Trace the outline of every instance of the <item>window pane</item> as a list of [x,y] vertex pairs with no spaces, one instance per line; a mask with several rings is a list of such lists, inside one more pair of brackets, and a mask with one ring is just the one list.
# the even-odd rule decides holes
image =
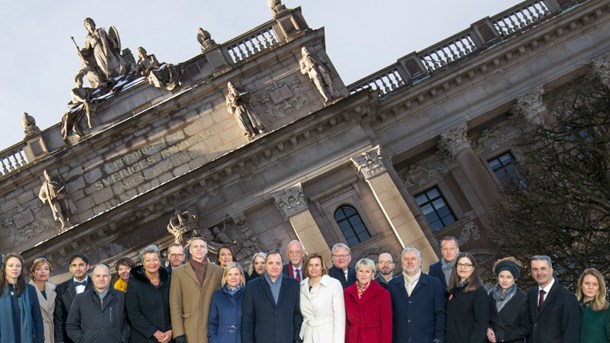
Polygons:
[[335,219],[346,240],[349,245],[357,244],[371,237],[356,209],[351,206],[346,205],[339,208],[335,211]]
[[433,231],[439,230],[448,225],[455,223],[456,219],[451,210],[437,187],[434,187],[416,196],[416,198],[421,210]]
[[441,196],[437,188],[435,187],[426,192],[426,196],[427,195],[429,199],[433,199]]

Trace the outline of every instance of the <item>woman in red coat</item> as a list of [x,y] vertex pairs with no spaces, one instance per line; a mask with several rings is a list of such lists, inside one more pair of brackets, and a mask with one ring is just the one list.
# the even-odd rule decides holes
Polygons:
[[392,339],[392,313],[391,302],[389,292],[373,280],[376,270],[375,263],[366,257],[356,262],[357,282],[346,288],[344,292],[346,315],[346,343],[391,343]]

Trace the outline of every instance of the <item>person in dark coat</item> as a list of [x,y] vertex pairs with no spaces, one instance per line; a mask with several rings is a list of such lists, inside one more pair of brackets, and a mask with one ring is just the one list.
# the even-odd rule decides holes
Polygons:
[[71,256],[69,263],[69,270],[73,277],[57,286],[56,289],[56,301],[54,313],[54,331],[55,343],[74,343],[68,336],[65,326],[69,311],[73,301],[76,295],[84,292],[84,291],[92,288],[92,283],[87,273],[89,269],[89,260],[87,256],[82,254],[76,254]]
[[390,294],[392,305],[393,343],[411,342],[426,343],[440,343],[445,341],[445,311],[446,305],[445,288],[441,281],[426,274],[421,271],[422,255],[418,249],[411,247],[405,247],[401,254],[403,274],[394,278],[388,282],[388,290]]
[[356,280],[356,272],[354,268],[349,266],[349,264],[351,261],[351,251],[349,247],[343,243],[337,243],[332,247],[331,252],[332,256],[331,257],[333,265],[328,271],[328,275],[340,281],[344,290],[345,289],[354,284]]
[[451,278],[447,306],[446,343],[483,343],[487,342],[487,330],[489,323],[489,299],[486,291],[479,277],[477,262],[473,255],[469,253],[460,253],[457,258],[455,271]]
[[0,343],[44,343],[44,332],[42,316],[35,287],[25,283],[25,277],[24,260],[22,256],[12,253],[8,253],[4,258],[0,272]]
[[167,343],[172,337],[169,303],[170,276],[165,268],[161,268],[159,250],[155,245],[150,245],[141,250],[139,254],[142,265],[134,267],[131,271],[129,284],[126,295],[126,308],[131,330],[130,343],[154,343],[165,340]]
[[246,283],[254,279],[260,277],[264,273],[265,269],[265,261],[267,254],[264,252],[257,252],[251,257],[250,263],[248,267],[248,271],[246,274]]
[[392,308],[389,292],[377,283],[373,278],[376,271],[375,263],[366,257],[356,262],[357,280],[355,283],[344,290],[344,295],[346,315],[346,320],[345,343],[367,343],[371,342],[380,343],[388,343],[392,342]]
[[557,280],[553,278],[553,272],[552,263],[550,257],[542,255],[537,255],[532,258],[531,263],[531,273],[538,285],[529,289],[527,293],[532,328],[530,332],[528,342],[560,343],[571,343],[578,342],[579,332],[581,321],[581,313],[576,296],[561,286]]
[[430,265],[429,270],[429,275],[438,278],[447,289],[452,275],[455,271],[456,258],[460,254],[458,240],[452,236],[445,236],[440,242],[440,248],[442,257],[440,261]]
[[81,343],[127,343],[129,338],[129,328],[127,321],[125,310],[125,294],[109,286],[111,277],[109,267],[101,263],[95,267],[92,273],[94,287],[76,296],[70,310],[66,324],[66,330],[69,336],[73,341]]
[[579,342],[584,343],[605,343],[610,342],[610,308],[605,296],[607,294],[605,282],[603,274],[598,270],[594,268],[588,268],[583,271],[578,281],[577,296],[582,312],[582,323],[580,333]]
[[245,291],[244,276],[243,270],[237,262],[231,262],[225,268],[223,273],[222,282],[223,287],[213,292],[210,308],[210,313],[208,321],[208,333],[209,343],[241,343],[241,325],[242,311]]
[[521,264],[513,256],[498,260],[494,264],[493,269],[498,279],[498,283],[488,291],[490,298],[490,327],[487,331],[487,337],[489,342],[521,343],[525,342],[530,330],[530,320],[527,299],[527,295],[515,285],[515,281],[519,278],[520,274]]
[[247,285],[243,306],[242,321],[242,343],[283,343],[298,342],[303,318],[300,311],[300,286],[297,281],[282,274],[283,265],[281,256],[279,252],[270,252],[267,256],[265,264],[265,273],[260,277],[250,281]]

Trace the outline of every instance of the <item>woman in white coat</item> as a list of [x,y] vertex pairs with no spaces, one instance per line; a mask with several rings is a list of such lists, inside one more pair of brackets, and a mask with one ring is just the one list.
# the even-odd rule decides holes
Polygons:
[[35,259],[30,270],[31,278],[30,284],[36,288],[43,322],[45,340],[43,341],[46,343],[54,343],[54,319],[55,297],[56,299],[55,285],[49,282],[49,279],[52,269],[50,262],[45,257],[41,257]]
[[303,317],[303,321],[300,333],[300,337],[304,343],[345,343],[345,310],[342,284],[337,280],[327,275],[327,269],[320,254],[312,254],[307,257],[304,267],[304,271],[306,278],[300,283],[300,307]]

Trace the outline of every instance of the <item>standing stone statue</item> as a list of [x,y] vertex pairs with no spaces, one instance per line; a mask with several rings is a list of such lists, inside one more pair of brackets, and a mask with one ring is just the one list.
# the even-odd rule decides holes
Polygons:
[[49,204],[55,221],[59,221],[62,225],[60,230],[64,230],[69,221],[69,215],[75,211],[74,205],[65,198],[67,190],[66,185],[58,179],[51,178],[46,169],[43,172],[44,176],[44,180],[39,192],[39,199],[45,204]]
[[332,82],[329,71],[322,63],[318,62],[317,58],[309,52],[306,47],[302,47],[302,57],[299,63],[301,73],[308,76],[315,85],[319,92],[323,97],[327,104],[333,97],[334,91]]
[[146,77],[149,83],[156,88],[164,88],[171,91],[181,84],[180,80],[182,75],[180,67],[165,63],[159,63],[155,55],[147,53],[146,49],[140,47],[137,49],[138,59],[136,67],[138,73]]
[[68,105],[69,109],[62,118],[61,124],[61,134],[65,141],[73,134],[75,134],[79,137],[85,136],[84,135],[83,121],[86,121],[88,128],[92,128],[91,120],[97,106],[92,99],[92,95],[95,89],[88,87],[83,87],[82,75],[80,74],[75,77],[76,87],[71,90],[71,99]]
[[265,128],[260,120],[250,107],[248,103],[248,93],[234,86],[232,82],[229,81],[227,85],[228,89],[228,93],[226,96],[226,104],[228,109],[235,117],[242,130],[247,137],[251,138],[260,133],[265,133]]
[[129,63],[125,61],[121,53],[121,44],[117,29],[111,26],[109,34],[104,28],[96,28],[95,22],[90,18],[84,19],[84,25],[87,31],[84,47],[78,51],[83,58],[88,60],[90,65],[97,67],[102,74],[108,79],[126,74],[129,70]]

